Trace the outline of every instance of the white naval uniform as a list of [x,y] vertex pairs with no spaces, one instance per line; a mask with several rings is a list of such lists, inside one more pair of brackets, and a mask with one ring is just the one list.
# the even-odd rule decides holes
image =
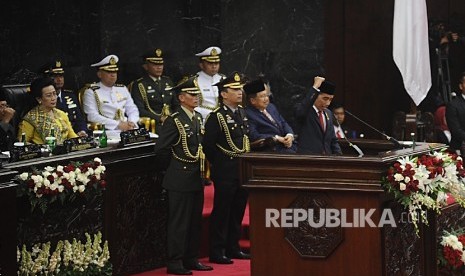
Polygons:
[[[139,121],[139,111],[137,107],[134,103],[129,91],[124,85],[120,86],[107,87],[100,82],[92,86],[96,86],[100,87],[95,90],[98,96],[103,116],[99,113],[93,88],[88,89],[84,92],[83,101],[83,109],[87,116],[87,120],[90,122],[105,124],[106,129],[113,130],[117,129],[120,121],[130,121],[137,125]],[[122,110],[123,118],[116,120],[114,119],[119,109]]]
[[219,82],[222,78],[221,74],[216,74],[213,76],[211,76],[202,71],[201,71],[197,73],[199,78],[197,79],[199,88],[201,92],[202,101],[199,107],[196,107],[195,110],[201,113],[203,119],[205,120],[208,114],[218,107],[219,103],[219,98],[218,87],[213,85]]

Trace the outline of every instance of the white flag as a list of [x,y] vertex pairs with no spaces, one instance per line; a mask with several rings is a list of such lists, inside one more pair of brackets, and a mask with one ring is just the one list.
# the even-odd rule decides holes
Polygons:
[[393,30],[393,58],[402,76],[405,89],[417,106],[424,100],[431,86],[431,76],[429,52],[428,37],[428,26],[427,17],[426,0],[395,0]]

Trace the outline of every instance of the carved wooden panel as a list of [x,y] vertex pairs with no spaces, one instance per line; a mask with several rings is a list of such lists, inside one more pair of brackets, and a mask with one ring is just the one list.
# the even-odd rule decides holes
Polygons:
[[413,224],[408,222],[407,211],[399,204],[395,202],[390,202],[387,206],[391,209],[395,219],[397,227],[393,227],[386,225],[384,228],[384,242],[385,270],[385,275],[424,275],[423,271],[421,258],[423,249],[421,239],[416,236],[414,231]]
[[[343,231],[341,227],[327,227],[323,226],[318,228],[311,226],[307,220],[299,223],[297,227],[287,228],[285,232],[285,238],[298,253],[301,257],[328,257],[337,247],[343,240]],[[320,209],[335,208],[328,196],[322,193],[306,193],[297,197],[288,208],[295,209],[313,210],[313,222],[317,223],[325,217],[320,217]]]

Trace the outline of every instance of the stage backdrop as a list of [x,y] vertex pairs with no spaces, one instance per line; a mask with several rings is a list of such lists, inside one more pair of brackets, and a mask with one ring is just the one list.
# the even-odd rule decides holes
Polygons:
[[[166,73],[178,81],[183,75],[192,74],[198,71],[198,61],[193,55],[213,44],[223,48],[221,72],[227,74],[236,69],[252,76],[264,72],[270,79],[275,101],[285,117],[294,127],[293,108],[300,95],[308,90],[315,74],[321,74],[337,83],[336,100],[343,102],[349,109],[382,130],[389,131],[392,114],[397,110],[409,111],[409,99],[403,90],[400,75],[392,60],[392,18],[394,0],[379,3],[366,0],[342,1],[336,0],[291,0],[287,1],[273,0],[248,1],[244,0],[183,0],[99,1],[79,0],[63,1],[54,0],[34,1],[17,1],[7,0],[2,2],[0,12],[0,84],[24,83],[34,78],[44,64],[58,58],[64,59],[66,87],[77,90],[86,83],[96,81],[95,71],[88,66],[110,53],[120,56],[120,82],[126,84],[142,75],[141,58],[142,52],[159,47],[165,51]],[[465,8],[462,0],[428,0],[428,13],[431,18],[448,20],[451,15],[463,17]],[[349,119],[351,123],[369,136],[380,138]]]

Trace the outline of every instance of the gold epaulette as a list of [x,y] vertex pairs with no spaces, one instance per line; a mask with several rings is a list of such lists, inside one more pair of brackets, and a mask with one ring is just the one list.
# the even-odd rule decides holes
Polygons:
[[94,90],[94,91],[100,88],[97,84],[96,86],[96,83],[94,83],[90,85],[90,89]]

